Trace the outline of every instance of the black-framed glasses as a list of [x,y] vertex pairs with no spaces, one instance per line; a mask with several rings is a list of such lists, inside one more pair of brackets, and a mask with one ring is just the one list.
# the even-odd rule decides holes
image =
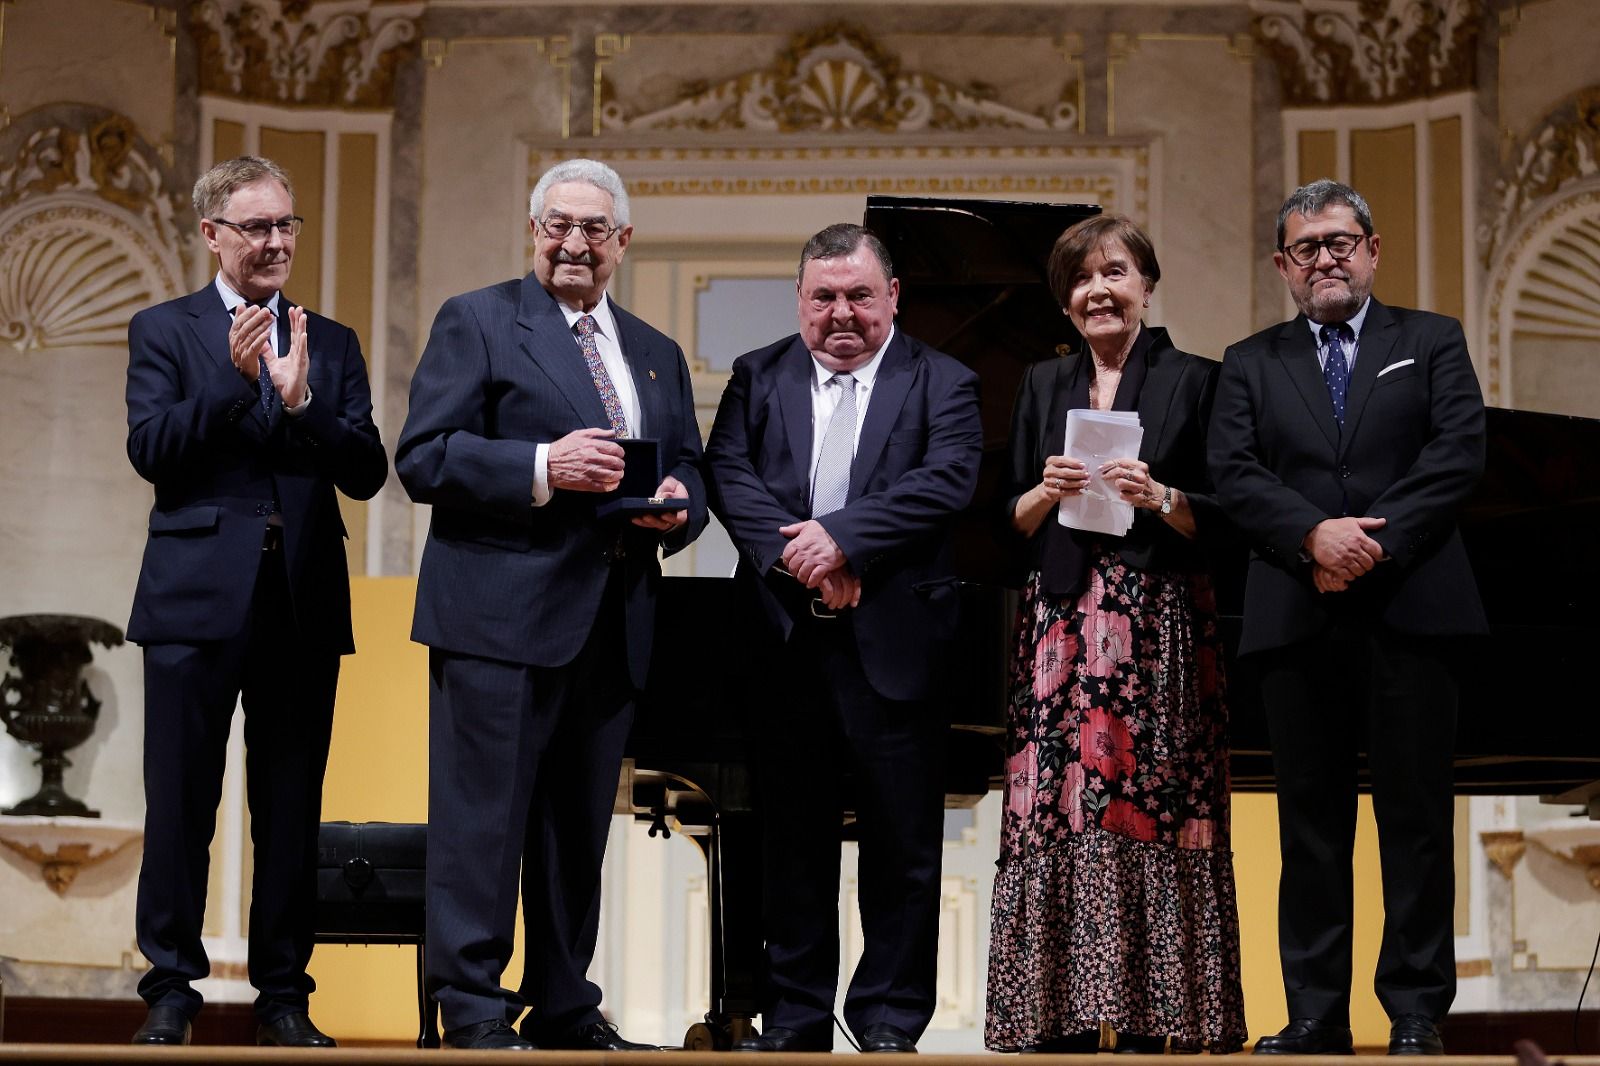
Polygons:
[[1280,250],[1296,264],[1303,267],[1312,266],[1318,259],[1322,250],[1326,249],[1335,261],[1342,262],[1351,258],[1364,240],[1369,239],[1367,234],[1335,234],[1319,239],[1306,239],[1284,246]]
[[276,220],[264,219],[253,219],[240,223],[216,217],[210,219],[213,223],[225,226],[236,231],[251,242],[260,243],[269,239],[271,233],[274,229],[285,239],[294,238],[300,233],[305,221],[302,216],[287,216]]
[[563,242],[576,227],[588,243],[597,244],[604,242],[622,227],[611,225],[605,218],[592,218],[579,221],[556,216],[548,219],[540,220],[538,224],[549,238]]

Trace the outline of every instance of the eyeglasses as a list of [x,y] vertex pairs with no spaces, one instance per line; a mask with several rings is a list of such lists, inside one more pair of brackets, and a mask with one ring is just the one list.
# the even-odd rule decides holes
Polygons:
[[559,216],[537,222],[548,237],[558,241],[564,241],[576,227],[580,230],[584,239],[591,244],[603,243],[622,227],[614,226],[602,218],[592,218],[579,222]]
[[225,226],[234,230],[253,243],[262,243],[269,239],[271,233],[274,229],[285,239],[292,239],[300,233],[305,220],[300,216],[288,216],[276,220],[254,219],[239,223],[216,217],[210,219],[213,223]]
[[1335,261],[1342,262],[1351,258],[1363,240],[1368,239],[1366,234],[1336,234],[1320,239],[1306,239],[1284,246],[1280,250],[1299,266],[1306,267],[1314,265],[1324,248],[1330,255]]

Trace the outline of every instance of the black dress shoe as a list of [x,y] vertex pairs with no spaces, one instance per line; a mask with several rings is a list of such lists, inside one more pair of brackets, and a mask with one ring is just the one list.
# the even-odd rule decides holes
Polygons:
[[562,1050],[629,1052],[649,1052],[662,1050],[659,1045],[632,1042],[622,1037],[614,1023],[599,1021],[561,1032],[553,1033],[542,1031],[538,1033],[537,1042],[540,1049]]
[[273,1021],[258,1025],[256,1036],[257,1044],[261,1046],[300,1047],[318,1047],[329,1048],[336,1047],[336,1042],[316,1028],[305,1012],[286,1015]]
[[765,1033],[748,1036],[735,1041],[731,1050],[736,1051],[779,1052],[832,1052],[831,1041],[827,1043],[806,1036],[794,1030],[782,1027],[769,1027]]
[[1351,1031],[1347,1026],[1342,1027],[1327,1024],[1312,1018],[1293,1019],[1279,1034],[1259,1038],[1254,1049],[1255,1054],[1310,1055],[1353,1055]]
[[149,1008],[146,1018],[133,1036],[131,1042],[136,1045],[161,1045],[180,1046],[190,1044],[191,1024],[187,1015],[178,1007],[157,1005]]
[[1100,1032],[1097,1028],[1048,1039],[1021,1049],[1021,1053],[1064,1054],[1093,1054],[1098,1051],[1100,1043]]
[[916,1053],[916,1042],[905,1032],[897,1027],[886,1023],[878,1023],[865,1028],[860,1035],[860,1052],[865,1053]]
[[500,1018],[446,1031],[443,1036],[444,1046],[460,1049],[491,1050],[536,1050],[535,1045]]
[[1117,1031],[1114,1053],[1121,1054],[1135,1054],[1158,1055],[1165,1054],[1167,1039],[1165,1035],[1143,1035]]
[[1392,1022],[1388,1051],[1388,1055],[1444,1055],[1443,1042],[1436,1024],[1432,1019],[1422,1014],[1410,1013],[1397,1016]]

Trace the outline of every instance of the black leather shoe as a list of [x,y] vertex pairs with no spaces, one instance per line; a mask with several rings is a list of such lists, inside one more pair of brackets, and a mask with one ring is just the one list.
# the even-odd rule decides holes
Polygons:
[[1165,1053],[1167,1039],[1165,1035],[1143,1035],[1118,1031],[1114,1050],[1115,1054],[1135,1054],[1160,1055]]
[[647,1052],[663,1050],[657,1045],[632,1042],[622,1037],[614,1024],[600,1021],[557,1033],[538,1032],[537,1044],[541,1049],[562,1050],[628,1052]]
[[897,1027],[886,1023],[878,1023],[865,1028],[860,1035],[860,1052],[865,1053],[916,1053],[916,1042],[905,1032]]
[[765,1033],[748,1036],[734,1042],[731,1051],[779,1052],[832,1052],[831,1044],[807,1037],[797,1031],[782,1027],[770,1027]]
[[1348,1027],[1333,1026],[1311,1018],[1296,1018],[1277,1034],[1260,1038],[1253,1049],[1255,1054],[1309,1055],[1353,1055],[1351,1031]]
[[1097,1029],[1093,1029],[1048,1039],[1021,1049],[1021,1053],[1062,1054],[1094,1054],[1099,1050],[1101,1032]]
[[334,1048],[337,1042],[317,1029],[305,1012],[288,1014],[274,1021],[258,1025],[256,1036],[257,1044],[261,1046]]
[[1443,1042],[1437,1026],[1431,1018],[1421,1014],[1410,1013],[1397,1016],[1392,1022],[1388,1051],[1388,1055],[1444,1055]]
[[536,1046],[501,1019],[495,1019],[446,1031],[443,1036],[444,1045],[450,1048],[484,1050],[535,1050]]
[[178,1046],[190,1044],[191,1024],[187,1015],[178,1007],[157,1005],[149,1008],[146,1018],[133,1036],[131,1042],[136,1045],[162,1045]]

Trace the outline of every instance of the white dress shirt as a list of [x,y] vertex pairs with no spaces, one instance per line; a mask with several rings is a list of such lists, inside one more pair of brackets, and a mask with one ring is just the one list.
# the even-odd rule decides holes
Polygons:
[[[811,393],[813,431],[809,467],[811,482],[814,486],[824,438],[830,420],[842,397],[842,390],[828,385],[836,372],[827,368],[813,356],[813,375]],[[868,362],[850,373],[853,377],[856,402],[856,416],[852,454],[858,445],[873,387],[884,353],[894,337],[894,327],[890,331],[883,344]]]
[[[1356,360],[1360,337],[1365,316],[1370,306],[1370,295],[1354,315],[1344,323],[1351,328],[1353,338],[1345,354],[1347,368],[1347,372],[1352,372]],[[1328,345],[1324,343],[1322,335],[1323,324],[1316,323],[1308,318],[1308,324],[1312,332],[1320,368],[1325,370],[1329,351]]]
[[[557,299],[556,303],[574,334],[574,342],[577,343],[575,329],[579,320],[586,314],[595,318],[597,328],[594,337],[602,361],[615,389],[622,408],[629,437],[638,436],[642,431],[638,399],[629,363],[621,348],[618,330],[607,296],[604,292],[594,309],[586,312]],[[542,506],[550,500],[552,492],[548,475],[548,455],[550,444],[544,443],[536,446],[533,506]]]

